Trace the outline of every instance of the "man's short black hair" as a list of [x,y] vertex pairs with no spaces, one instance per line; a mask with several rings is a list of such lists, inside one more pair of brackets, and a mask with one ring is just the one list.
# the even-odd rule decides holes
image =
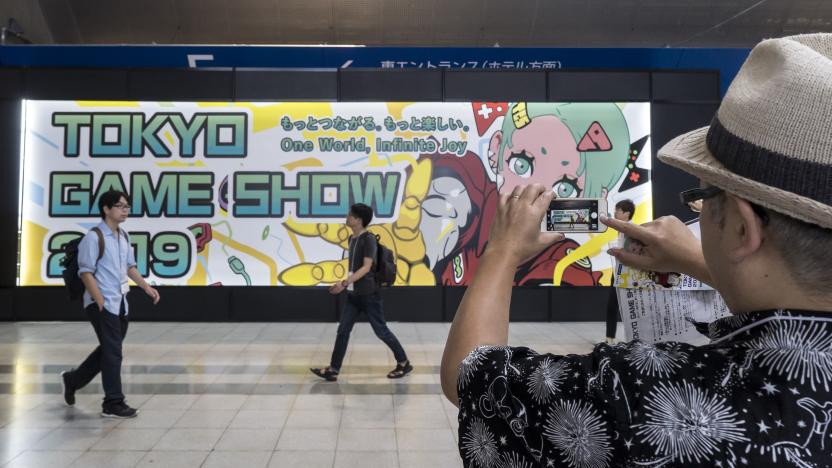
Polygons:
[[119,191],[114,190],[110,190],[102,194],[99,199],[98,205],[100,213],[101,218],[105,219],[106,215],[105,214],[104,207],[112,209],[114,205],[118,203],[122,197],[129,203],[129,197],[126,193]]
[[367,227],[370,223],[373,217],[373,213],[372,208],[365,204],[361,203],[351,205],[350,212],[354,217],[361,219],[363,227]]
[[615,207],[616,208],[629,215],[628,219],[632,221],[635,211],[635,206],[632,200],[626,199],[618,202]]

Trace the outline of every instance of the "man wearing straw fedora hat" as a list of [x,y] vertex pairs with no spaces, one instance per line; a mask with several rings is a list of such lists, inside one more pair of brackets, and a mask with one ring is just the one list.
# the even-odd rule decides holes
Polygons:
[[679,136],[658,151],[659,159],[700,178],[700,186],[680,193],[682,203],[701,209],[701,243],[676,218],[667,217],[639,226],[610,219],[603,222],[646,245],[642,257],[615,249],[609,251],[622,263],[642,269],[685,272],[716,287],[733,313],[704,327],[712,342],[703,347],[671,342],[652,344],[637,341],[616,345],[598,344],[590,355],[558,356],[507,345],[509,306],[515,266],[563,236],[539,231],[539,225],[554,193],[541,185],[522,186],[501,197],[486,252],[455,316],[442,361],[442,385],[445,395],[460,408],[459,448],[466,466],[558,466],[581,467],[632,466],[832,466],[832,167],[832,34],[814,34],[762,41],[756,46],[735,78],[710,126]]

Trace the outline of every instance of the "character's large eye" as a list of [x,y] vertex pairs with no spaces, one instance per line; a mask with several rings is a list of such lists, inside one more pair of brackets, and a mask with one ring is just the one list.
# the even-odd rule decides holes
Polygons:
[[534,173],[534,158],[527,155],[526,151],[522,151],[519,153],[511,153],[508,160],[509,170],[522,178],[528,178]]
[[553,190],[555,191],[557,198],[579,198],[582,191],[578,184],[577,185],[578,179],[571,179],[565,175],[553,185]]

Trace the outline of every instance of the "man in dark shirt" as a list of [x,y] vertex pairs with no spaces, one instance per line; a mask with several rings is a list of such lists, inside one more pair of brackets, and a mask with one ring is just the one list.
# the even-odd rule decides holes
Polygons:
[[683,204],[701,208],[701,243],[674,216],[640,226],[603,218],[604,223],[645,244],[641,256],[615,249],[610,251],[620,262],[641,269],[684,272],[716,287],[734,315],[700,327],[712,340],[705,347],[673,342],[651,344],[637,341],[615,345],[597,344],[592,354],[561,356],[537,353],[525,347],[507,347],[508,315],[515,266],[563,236],[538,230],[553,194],[551,188],[533,184],[502,195],[485,254],[456,314],[442,361],[441,377],[444,394],[459,407],[459,448],[466,467],[572,467],[767,466],[832,467],[832,272],[829,268],[832,245],[832,67],[832,34],[816,34],[764,41],[755,48],[734,80],[709,128],[679,136],[659,150],[659,159],[698,177],[702,187],[681,193]]
[[350,334],[360,313],[366,313],[375,334],[391,349],[397,362],[396,368],[387,374],[387,378],[401,378],[413,370],[404,350],[396,337],[388,327],[385,320],[382,307],[382,300],[373,270],[373,265],[377,257],[378,247],[376,236],[368,231],[367,227],[372,219],[372,209],[364,204],[356,204],[351,207],[345,223],[353,232],[348,245],[348,262],[349,270],[347,278],[333,285],[330,289],[331,294],[339,294],[346,290],[347,292],[329,367],[309,369],[315,374],[329,381],[336,381],[345,356]]

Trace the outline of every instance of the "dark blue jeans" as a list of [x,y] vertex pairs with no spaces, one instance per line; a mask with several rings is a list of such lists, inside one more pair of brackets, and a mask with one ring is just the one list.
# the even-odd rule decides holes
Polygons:
[[115,315],[106,310],[99,310],[97,305],[93,303],[85,310],[99,341],[99,345],[75,371],[69,373],[69,384],[76,390],[83,388],[100,372],[105,395],[102,407],[106,409],[124,401],[121,382],[122,344],[128,330],[128,321],[123,300],[120,306],[119,315]]
[[350,334],[361,313],[366,313],[375,334],[380,339],[391,349],[397,362],[403,362],[407,360],[406,354],[399,341],[388,327],[384,318],[381,296],[379,292],[368,295],[355,295],[347,292],[345,305],[340,320],[335,343],[331,359],[330,367],[337,370],[341,368],[348,344]]

